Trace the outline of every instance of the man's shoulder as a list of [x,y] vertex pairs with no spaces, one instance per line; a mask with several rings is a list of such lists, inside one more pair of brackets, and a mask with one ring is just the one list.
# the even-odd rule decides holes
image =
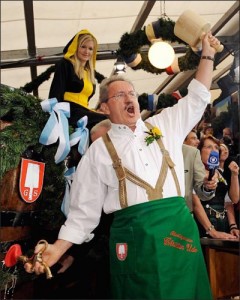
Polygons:
[[195,154],[199,151],[198,149],[194,147],[189,145],[183,144],[182,147],[182,151],[186,153],[192,154],[193,155],[197,155]]

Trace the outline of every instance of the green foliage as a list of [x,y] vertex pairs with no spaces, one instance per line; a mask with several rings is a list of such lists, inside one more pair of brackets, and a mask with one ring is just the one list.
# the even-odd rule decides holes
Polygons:
[[[63,223],[65,218],[60,209],[65,189],[65,182],[64,175],[65,167],[64,162],[56,165],[54,158],[57,149],[57,145],[44,146],[39,143],[39,137],[49,117],[48,113],[42,111],[40,103],[41,100],[27,93],[20,89],[15,89],[2,85],[0,87],[0,101],[1,109],[0,113],[1,121],[1,126],[5,125],[7,121],[8,126],[0,131],[0,155],[1,159],[0,180],[4,177],[5,173],[11,169],[17,168],[23,155],[24,157],[29,148],[45,162],[45,170],[43,188],[39,199],[37,199],[35,209],[38,213],[36,219],[32,220],[31,228],[34,232],[33,241],[39,233],[40,239],[42,239],[43,229],[51,231],[58,230]],[[18,277],[18,283],[32,280],[36,277],[31,274],[27,274],[20,263],[15,271],[15,267],[8,268],[4,266],[0,267],[0,289],[4,290],[5,286],[10,286],[12,281],[13,271]],[[71,127],[69,132],[73,131]]]
[[163,93],[161,94],[160,95],[158,99],[157,108],[157,109],[161,109],[163,108],[170,107],[177,103],[177,102],[176,98],[171,95]]
[[49,116],[49,114],[43,112],[40,104],[40,100],[29,94],[19,89],[15,89],[2,85],[1,84],[0,91],[1,94],[0,99],[0,105],[5,109],[1,109],[1,122],[10,122],[10,126],[5,127],[4,129],[0,131],[0,155],[1,159],[0,178],[1,179],[5,173],[9,170],[17,167],[20,161],[21,154],[29,147],[32,147],[37,152],[41,151],[42,146],[38,142],[39,137]]
[[[52,228],[58,227],[63,221],[63,215],[60,210],[60,206],[62,201],[65,188],[64,172],[65,168],[64,163],[55,164],[54,156],[57,150],[57,144],[46,146],[39,143],[39,139],[41,132],[49,118],[49,114],[43,111],[40,102],[41,100],[31,95],[26,93],[20,89],[15,89],[1,85],[0,105],[4,108],[1,112],[1,122],[9,122],[10,126],[5,127],[0,133],[0,153],[1,159],[0,180],[8,170],[16,168],[19,164],[21,159],[27,149],[31,149],[34,153],[39,155],[45,163],[45,170],[43,190],[39,200],[37,200],[38,208],[40,212],[40,217],[37,221],[39,226],[44,226]],[[70,132],[73,130],[70,127]]]
[[56,151],[56,146],[45,146],[42,151],[42,156],[45,163],[45,172],[43,188],[41,198],[38,202],[37,208],[39,212],[39,216],[37,219],[37,226],[53,230],[58,229],[64,222],[65,218],[61,211],[61,204],[64,196],[65,188],[65,183],[64,174],[65,168],[64,163],[59,164],[55,164],[54,158]]
[[123,56],[124,57],[129,57],[133,54],[140,52],[140,48],[144,45],[149,45],[151,44],[147,38],[147,37],[144,30],[138,30],[138,31],[131,33],[125,33],[124,36],[123,34],[119,43],[120,49],[117,50],[118,54]]
[[196,69],[199,63],[200,59],[200,57],[194,53],[190,47],[188,47],[185,55],[180,57],[179,56],[178,62],[180,70],[181,71],[193,70]]

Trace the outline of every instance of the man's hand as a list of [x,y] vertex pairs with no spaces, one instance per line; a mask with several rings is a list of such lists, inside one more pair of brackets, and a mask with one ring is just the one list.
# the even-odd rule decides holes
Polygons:
[[[36,276],[46,272],[46,267],[50,267],[57,263],[62,256],[72,245],[72,243],[67,241],[62,240],[58,240],[53,244],[47,244],[46,248],[44,250],[41,255],[41,259],[35,259],[33,258],[34,263],[28,262],[24,264],[24,267],[26,272],[31,273],[35,272]],[[38,243],[34,251],[35,257],[37,257],[39,252],[41,252],[43,245]]]

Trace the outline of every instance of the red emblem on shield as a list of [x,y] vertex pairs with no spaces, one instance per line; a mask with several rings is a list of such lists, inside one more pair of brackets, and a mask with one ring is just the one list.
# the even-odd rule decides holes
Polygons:
[[31,160],[29,159],[22,158],[21,166],[20,179],[19,187],[21,196],[24,201],[28,203],[31,203],[37,200],[41,193],[43,184],[44,173],[45,167],[45,163],[40,162]]
[[128,252],[128,247],[127,243],[117,243],[116,246],[116,252],[118,260],[123,261],[127,258]]

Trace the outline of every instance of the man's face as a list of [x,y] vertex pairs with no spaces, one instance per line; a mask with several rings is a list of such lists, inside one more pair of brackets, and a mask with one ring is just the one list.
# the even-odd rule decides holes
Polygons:
[[231,133],[230,128],[224,128],[223,131],[223,136],[227,136],[231,137]]
[[109,84],[108,101],[101,104],[101,110],[108,116],[112,123],[125,125],[129,127],[133,130],[135,129],[137,120],[141,117],[138,99],[132,86],[128,82],[120,81],[116,81]]
[[195,132],[190,132],[187,137],[185,141],[184,140],[184,144],[192,146],[197,148],[200,141],[199,140]]

